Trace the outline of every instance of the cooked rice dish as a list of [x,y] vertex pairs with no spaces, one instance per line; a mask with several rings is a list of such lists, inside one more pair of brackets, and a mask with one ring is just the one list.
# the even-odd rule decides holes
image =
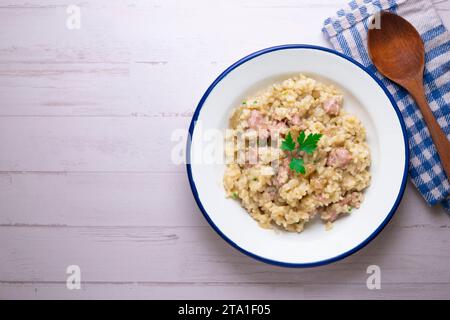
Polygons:
[[[230,120],[230,128],[227,132],[225,151],[227,163],[223,181],[227,196],[236,199],[263,228],[277,228],[294,232],[301,232],[304,228],[305,224],[317,216],[324,221],[328,230],[337,218],[349,214],[354,208],[358,208],[363,200],[363,190],[369,186],[371,177],[369,170],[371,161],[369,148],[366,142],[365,129],[359,119],[343,110],[343,94],[332,85],[324,84],[304,75],[299,75],[271,85],[260,93],[245,100],[233,110]],[[291,152],[281,149],[282,142],[290,135],[296,142],[298,135],[322,134],[313,152],[297,151]],[[293,157],[300,157],[304,167],[304,174],[294,170],[291,163]]]

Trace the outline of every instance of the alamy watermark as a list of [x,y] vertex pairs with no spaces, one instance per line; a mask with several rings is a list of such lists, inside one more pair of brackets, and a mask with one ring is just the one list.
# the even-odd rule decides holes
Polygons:
[[[224,130],[214,129],[205,129],[201,121],[195,122],[195,134],[192,136],[187,130],[177,129],[173,131],[170,138],[173,145],[170,154],[171,160],[173,164],[182,164],[186,163],[193,164],[228,164],[235,163],[243,165],[247,164],[251,165],[260,163],[262,160],[276,168],[282,155],[280,147],[281,143],[281,131],[276,128],[270,130],[262,129],[258,130],[252,129],[238,130],[228,129]],[[191,146],[192,150],[186,150],[187,145]]]
[[380,290],[381,288],[381,268],[377,265],[369,265],[366,270],[366,273],[370,275],[367,279],[366,282],[367,288],[370,290]]
[[81,9],[79,6],[75,5],[72,4],[67,7],[66,12],[67,13],[66,24],[67,29],[72,30],[77,30],[81,29]]
[[81,288],[81,268],[77,265],[69,265],[66,269],[66,274],[68,275],[66,281],[66,285],[67,289],[72,290],[80,290]]
[[381,11],[377,11],[372,15],[371,19],[368,19],[368,29],[381,29]]

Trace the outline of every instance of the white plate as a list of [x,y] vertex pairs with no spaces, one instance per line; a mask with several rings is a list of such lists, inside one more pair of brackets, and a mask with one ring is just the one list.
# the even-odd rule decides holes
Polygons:
[[[208,89],[202,98],[194,114],[190,128],[191,138],[187,146],[187,170],[191,188],[197,203],[206,219],[219,235],[231,245],[248,255],[262,261],[282,266],[305,267],[327,264],[343,258],[355,252],[367,244],[379,233],[392,217],[403,195],[407,175],[408,151],[404,124],[397,106],[383,84],[359,63],[330,49],[306,45],[285,45],[262,50],[248,56],[235,63],[221,74]],[[261,228],[237,202],[226,198],[222,182],[225,165],[220,163],[206,164],[194,156],[206,152],[201,140],[208,129],[219,129],[223,131],[227,128],[230,111],[248,95],[254,93],[269,84],[299,73],[305,73],[326,83],[333,83],[344,91],[344,108],[360,118],[367,131],[367,141],[370,147],[372,158],[371,172],[372,176],[371,186],[365,191],[365,199],[360,208],[347,217],[342,218],[336,221],[332,230],[326,231],[321,222],[306,225],[302,233],[277,232]],[[211,148],[223,155],[222,146],[219,140]]]

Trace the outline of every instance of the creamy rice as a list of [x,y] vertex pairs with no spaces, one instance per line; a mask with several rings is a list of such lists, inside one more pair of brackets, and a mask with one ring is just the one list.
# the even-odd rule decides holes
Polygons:
[[[343,94],[334,86],[324,84],[304,75],[299,75],[272,85],[256,95],[247,99],[234,109],[230,119],[230,128],[225,146],[225,152],[228,162],[223,180],[227,196],[236,199],[263,228],[278,228],[289,231],[301,232],[305,224],[318,215],[329,228],[338,217],[349,214],[354,208],[358,209],[363,198],[362,191],[370,185],[370,152],[366,142],[365,129],[358,118],[342,110]],[[306,174],[297,173],[289,167],[290,153],[280,149],[281,142],[289,132],[295,140],[302,130],[307,135],[311,133],[323,134],[313,154],[300,153],[306,168]]]

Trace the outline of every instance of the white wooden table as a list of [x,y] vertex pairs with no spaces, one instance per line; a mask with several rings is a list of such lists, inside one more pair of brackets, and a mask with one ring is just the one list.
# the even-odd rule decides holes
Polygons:
[[[208,226],[195,204],[188,185],[184,165],[175,165],[170,161],[171,135],[174,129],[187,127],[196,104],[208,85],[225,67],[246,54],[270,46],[289,43],[309,43],[328,46],[320,31],[323,20],[345,4],[346,0],[178,0],[85,1],[78,3],[81,10],[81,29],[67,29],[67,7],[75,2],[62,0],[21,1],[0,0],[0,298],[272,298],[450,298],[450,218],[439,208],[429,208],[410,184],[398,212],[382,234],[360,252],[338,263],[313,269],[288,269],[271,266],[252,260],[231,248]],[[382,290],[368,290],[366,268],[371,264],[381,266]],[[77,264],[81,269],[81,290],[66,289],[66,267]],[[436,5],[446,24],[450,28],[450,1],[438,1]]]

